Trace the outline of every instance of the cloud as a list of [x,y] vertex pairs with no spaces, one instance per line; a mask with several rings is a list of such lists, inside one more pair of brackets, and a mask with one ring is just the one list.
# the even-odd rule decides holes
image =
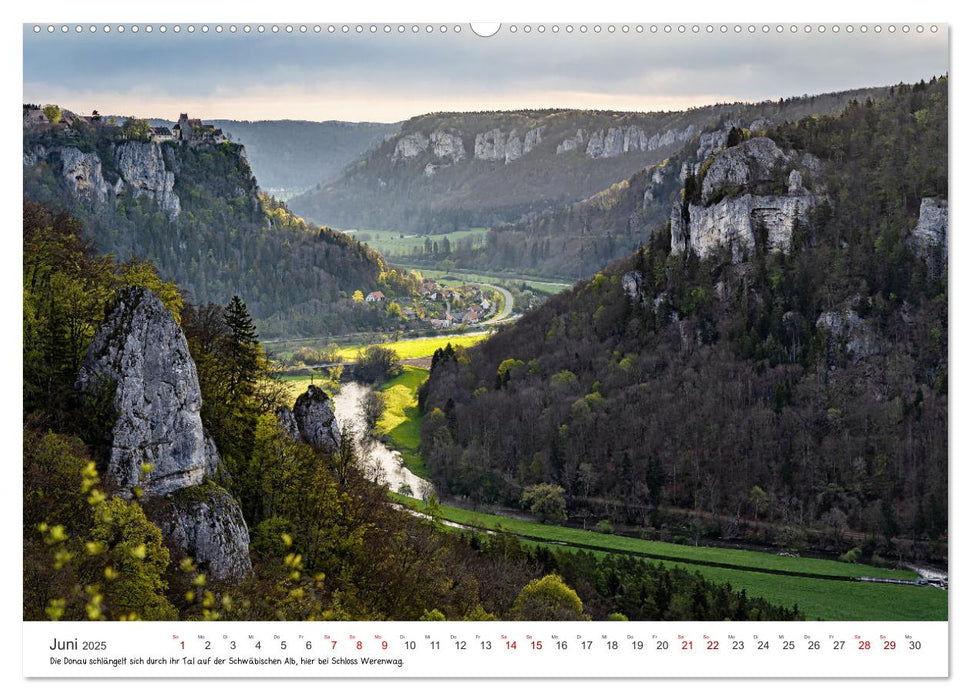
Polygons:
[[394,121],[430,111],[553,106],[604,109],[674,109],[718,101],[755,100],[917,80],[948,72],[947,33],[861,35],[748,33],[723,35],[663,34],[512,34],[506,31],[486,40],[466,33],[319,34],[139,33],[36,34],[24,27],[24,100],[57,103],[79,111],[169,116],[188,110],[207,117],[332,119]]

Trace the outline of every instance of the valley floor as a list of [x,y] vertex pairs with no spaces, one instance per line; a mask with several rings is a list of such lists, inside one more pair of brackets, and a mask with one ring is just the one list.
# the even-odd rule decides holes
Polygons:
[[[797,605],[808,620],[948,620],[948,598],[946,590],[917,584],[918,575],[909,570],[893,570],[821,559],[793,557],[736,549],[680,545],[545,524],[448,506],[441,506],[441,520],[477,530],[510,532],[530,545],[590,551],[597,556],[612,554],[642,557],[698,572],[711,581],[730,584],[734,590],[745,590],[750,597],[761,597],[773,603],[788,606]],[[422,511],[422,501],[397,495],[396,500],[416,511]],[[897,583],[872,582],[866,578],[897,579]]]

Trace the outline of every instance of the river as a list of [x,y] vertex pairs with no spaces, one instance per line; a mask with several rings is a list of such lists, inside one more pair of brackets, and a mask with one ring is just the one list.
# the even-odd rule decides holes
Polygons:
[[388,485],[392,491],[419,498],[435,492],[431,483],[415,475],[404,466],[400,453],[390,449],[382,441],[363,438],[365,424],[361,407],[361,401],[367,391],[367,387],[357,382],[342,382],[340,392],[333,398],[334,410],[342,431],[349,429],[353,431],[357,437],[358,452],[365,467],[366,473],[371,480]]

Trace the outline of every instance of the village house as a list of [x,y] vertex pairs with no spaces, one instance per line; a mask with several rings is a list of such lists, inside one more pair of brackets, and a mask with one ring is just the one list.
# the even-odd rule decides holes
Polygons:
[[378,291],[371,291],[364,300],[369,303],[375,303],[384,300],[385,296],[382,292]]
[[155,127],[151,129],[151,138],[153,142],[159,143],[169,141],[173,141],[175,138],[171,130],[166,127]]

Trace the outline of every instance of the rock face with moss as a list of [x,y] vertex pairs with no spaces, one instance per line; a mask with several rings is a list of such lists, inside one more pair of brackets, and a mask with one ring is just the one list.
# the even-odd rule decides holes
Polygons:
[[[202,399],[196,371],[184,336],[170,313],[156,296],[144,288],[133,287],[119,293],[117,300],[90,345],[77,382],[79,389],[91,400],[110,401],[116,421],[108,430],[109,445],[106,474],[113,484],[128,491],[139,483],[146,492],[162,495],[202,483],[206,473],[214,470],[200,415]],[[154,465],[152,471],[142,478],[143,463]]]
[[797,225],[807,220],[809,211],[817,204],[817,198],[804,183],[819,173],[821,166],[818,159],[810,155],[784,151],[769,138],[757,137],[717,152],[704,162],[686,168],[698,181],[701,196],[673,206],[671,218],[671,250],[679,255],[689,251],[703,258],[725,249],[730,250],[732,261],[737,262],[759,244],[772,251],[788,251]]
[[117,195],[126,189],[134,196],[144,195],[157,201],[162,211],[171,219],[177,218],[181,210],[180,200],[174,191],[175,174],[167,169],[161,146],[157,143],[128,141],[120,144],[115,148],[115,159],[121,175],[114,187]]
[[177,546],[176,555],[184,554],[191,557],[213,581],[238,581],[244,578],[251,569],[249,554],[249,533],[239,505],[227,491],[211,483],[178,491],[166,500],[162,512],[166,514],[159,522],[160,529],[167,540]]
[[[109,415],[103,426],[104,460],[99,466],[107,483],[129,498],[138,486],[147,497],[161,497],[172,500],[173,520],[157,522],[214,578],[237,577],[244,557],[248,568],[248,536],[240,508],[229,494],[214,486],[203,501],[185,498],[187,490],[201,487],[217,468],[220,460],[214,444],[204,431],[200,414],[202,400],[196,369],[182,331],[159,299],[145,288],[135,287],[122,290],[90,345],[76,385],[89,406],[99,408],[98,415]],[[144,463],[153,466],[149,472],[143,469]]]

